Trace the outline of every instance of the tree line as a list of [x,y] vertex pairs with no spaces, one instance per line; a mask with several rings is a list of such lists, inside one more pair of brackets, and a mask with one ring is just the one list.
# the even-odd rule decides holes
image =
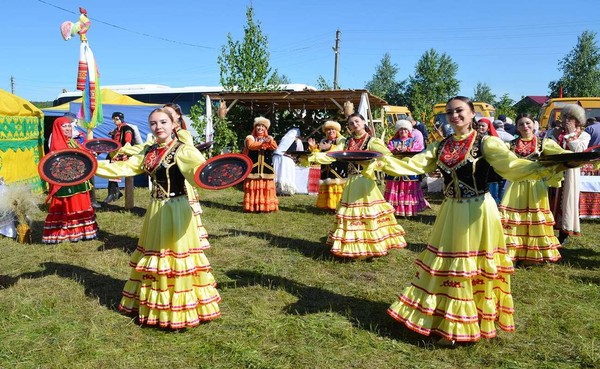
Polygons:
[[[385,53],[375,70],[371,80],[366,83],[365,88],[375,95],[382,97],[391,105],[408,106],[416,120],[427,122],[433,118],[433,104],[444,102],[459,92],[461,82],[457,79],[458,65],[448,54],[429,49],[425,51],[416,64],[413,73],[403,80],[398,80],[399,67],[391,61],[390,53]],[[279,84],[290,83],[289,78],[270,66],[269,61],[268,37],[262,32],[260,22],[255,20],[253,7],[249,6],[246,12],[247,21],[242,40],[234,40],[230,33],[217,61],[220,68],[220,82],[226,91],[255,92],[276,90]],[[584,31],[578,38],[578,42],[571,51],[558,62],[558,68],[563,74],[558,80],[548,82],[549,97],[592,96],[600,96],[600,50],[596,41],[596,32]],[[236,151],[245,136],[252,130],[252,112],[245,108],[239,107],[232,110],[225,119],[214,117],[216,149],[227,147]],[[491,87],[486,82],[478,82],[471,97],[475,101],[482,101],[492,104],[496,109],[497,115],[504,114],[510,117],[522,112],[537,114],[537,111],[519,111],[507,93],[498,96],[493,93]],[[289,112],[273,112],[272,118],[276,119],[278,124],[272,133],[277,137],[293,126],[298,126],[298,119]],[[191,117],[198,132],[203,132],[205,123],[201,117],[204,113],[203,101],[192,108]],[[333,89],[324,76],[318,75],[316,88],[323,90]],[[318,116],[323,119],[330,118],[335,119],[336,112],[331,113],[325,112],[315,113],[306,113]],[[519,109],[527,110],[526,106]]]

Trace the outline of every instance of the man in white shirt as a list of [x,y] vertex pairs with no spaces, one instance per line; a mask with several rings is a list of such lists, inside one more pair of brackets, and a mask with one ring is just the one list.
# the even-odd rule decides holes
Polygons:
[[498,136],[502,141],[507,142],[513,141],[515,137],[509,133],[504,130],[504,122],[500,120],[494,120],[493,125],[497,132]]

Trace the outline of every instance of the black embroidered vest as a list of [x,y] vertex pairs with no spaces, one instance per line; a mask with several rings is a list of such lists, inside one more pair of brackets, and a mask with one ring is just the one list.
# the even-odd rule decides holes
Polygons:
[[[488,137],[483,137],[477,133],[470,147],[464,147],[468,142],[468,138],[460,141],[454,141],[453,136],[450,136],[441,141],[437,151],[438,163],[438,167],[443,175],[444,183],[444,195],[450,198],[467,199],[484,195],[488,190],[488,183],[492,168],[483,156],[483,141]],[[452,144],[458,146],[458,148],[466,150],[463,156],[452,157],[452,152],[446,151],[449,160],[443,161],[441,156],[445,146]],[[460,145],[464,140],[464,145]]]
[[[184,143],[177,141],[171,146],[161,159],[159,164],[154,168],[143,167],[152,179],[152,188],[151,195],[153,198],[162,200],[187,194],[185,186],[185,178],[177,166],[175,161],[177,153],[181,148]],[[146,151],[146,155],[157,149],[156,144],[149,147]]]

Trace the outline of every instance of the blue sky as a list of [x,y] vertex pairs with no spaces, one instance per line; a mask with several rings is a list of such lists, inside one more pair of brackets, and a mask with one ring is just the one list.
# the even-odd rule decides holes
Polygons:
[[247,6],[251,3],[264,34],[268,36],[271,66],[297,83],[315,85],[319,75],[333,83],[335,33],[340,29],[339,83],[342,88],[362,89],[372,77],[384,54],[388,52],[399,70],[397,79],[404,79],[411,75],[419,58],[430,48],[449,55],[458,65],[461,94],[472,96],[477,82],[486,82],[497,96],[507,93],[516,101],[525,95],[546,95],[549,81],[559,78],[558,61],[571,51],[583,30],[600,31],[600,0],[545,1],[534,0],[474,1],[421,1],[383,0],[379,1],[275,0],[238,0],[204,1],[176,0],[169,2],[149,0],[3,0],[3,19],[0,24],[2,53],[0,65],[0,88],[10,91],[13,76],[15,94],[32,101],[52,100],[64,89],[75,90],[79,45],[79,39],[63,41],[58,28],[63,21],[77,21],[79,5],[86,8],[93,23],[87,36],[100,70],[102,85],[151,83],[178,87],[202,85],[213,86],[220,84],[217,57],[229,34],[241,41]]

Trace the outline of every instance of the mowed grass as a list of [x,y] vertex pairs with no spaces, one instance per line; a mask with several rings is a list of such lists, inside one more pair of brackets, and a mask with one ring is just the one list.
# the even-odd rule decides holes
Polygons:
[[[149,197],[147,189],[135,189],[136,207],[130,211],[123,209],[124,199],[97,212],[101,232],[98,240],[49,246],[40,243],[44,213],[33,222],[34,245],[21,245],[10,239],[0,239],[0,368],[11,368],[589,368],[600,367],[600,245],[600,222],[582,221],[583,236],[572,240],[562,251],[563,259],[556,264],[517,269],[512,278],[517,331],[512,333],[500,332],[497,338],[451,348],[438,347],[428,338],[412,332],[390,318],[385,311],[415,274],[414,259],[425,246],[441,201],[438,195],[427,195],[434,208],[415,218],[399,218],[410,246],[373,260],[345,261],[333,258],[325,245],[326,234],[333,222],[333,215],[316,209],[314,196],[300,195],[280,198],[280,211],[272,214],[248,214],[240,211],[243,195],[238,188],[216,191],[202,190],[203,219],[212,247],[207,251],[222,299],[222,318],[192,329],[172,331],[140,326],[116,310],[122,288],[129,275],[128,259],[135,247]],[[98,198],[102,199],[107,191],[99,189]]]

